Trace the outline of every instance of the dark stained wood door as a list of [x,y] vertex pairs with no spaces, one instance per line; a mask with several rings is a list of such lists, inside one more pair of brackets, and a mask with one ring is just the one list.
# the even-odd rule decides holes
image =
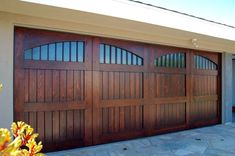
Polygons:
[[192,84],[191,93],[192,91],[191,97],[191,101],[189,113],[190,115],[190,124],[192,127],[196,127],[211,124],[220,122],[220,118],[221,94],[221,72],[221,68],[220,55],[214,53],[200,52],[196,51],[192,53],[193,64],[192,69],[192,77],[191,82],[192,80],[191,86]]
[[91,70],[92,66],[92,55],[91,57],[92,43],[90,37],[77,35],[21,28],[16,28],[15,31],[15,105],[15,120],[22,120],[28,123],[40,134],[39,139],[43,142],[45,150],[59,149],[89,145],[93,144],[92,143],[92,74]]
[[119,41],[108,39],[96,38],[93,43],[94,56],[93,54],[94,61],[93,68],[93,103],[94,107],[93,114],[93,134],[94,144],[103,143],[116,140],[121,140],[129,138],[133,138],[144,134],[144,97],[145,99],[144,91],[145,79],[146,75],[145,72],[148,66],[147,57],[147,53],[144,45],[138,44],[134,44],[124,41]]
[[152,135],[220,123],[221,97],[221,66],[219,53],[205,52],[173,47],[171,47],[97,37],[86,36],[74,34],[16,27],[15,31],[14,102],[14,120],[22,120],[32,125],[40,135],[39,139],[43,141],[45,150],[58,150],[69,148],[92,145],[126,139]]

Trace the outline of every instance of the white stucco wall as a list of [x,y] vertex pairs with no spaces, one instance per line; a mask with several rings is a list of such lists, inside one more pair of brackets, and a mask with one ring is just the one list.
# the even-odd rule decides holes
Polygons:
[[0,127],[5,127],[9,128],[11,123],[13,120],[13,31],[13,26],[11,22],[10,22],[6,19],[0,14],[0,65],[0,82],[3,83],[3,90],[1,94],[0,92]]
[[233,93],[232,94],[233,99],[232,102],[234,107],[235,105],[235,58],[233,55],[232,66],[233,69],[232,70],[233,75],[232,73],[233,76],[232,81],[233,81],[232,84]]

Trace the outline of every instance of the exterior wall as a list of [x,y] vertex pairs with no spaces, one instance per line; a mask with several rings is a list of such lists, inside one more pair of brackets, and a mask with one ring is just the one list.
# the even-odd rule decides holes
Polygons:
[[232,68],[233,73],[232,71],[233,75],[232,82],[233,80],[232,85],[233,90],[232,95],[233,99],[232,100],[233,106],[235,106],[235,59],[233,55],[232,66],[233,70]]
[[[4,12],[0,12],[0,74],[0,82],[2,82],[4,86],[3,91],[0,95],[0,127],[9,127],[11,122],[13,121],[13,65],[14,30],[14,26],[21,26],[45,29],[82,34],[95,35],[105,37],[145,42],[150,43],[168,45],[181,47],[193,49],[194,48],[192,44],[191,39],[195,37],[199,39],[199,50],[206,50],[218,52],[229,51],[235,51],[234,45],[232,41],[224,40],[220,39],[197,34],[190,32],[186,32],[168,28],[163,27],[159,27],[148,24],[144,24],[139,22],[134,22],[130,23],[130,21],[118,19],[118,20],[111,17],[106,17],[107,19],[100,15],[94,16],[88,16],[84,14],[81,19],[87,19],[90,17],[92,18],[88,20],[94,20],[93,24],[87,23],[77,20],[77,22],[65,21],[28,16],[13,14]],[[224,101],[230,101],[230,96],[224,96],[229,92],[225,92],[223,97],[225,97]],[[229,121],[229,117],[223,115],[223,121]],[[101,25],[102,19],[106,25]],[[223,85],[229,86],[229,81]],[[229,69],[224,73],[225,74],[229,74]],[[228,106],[225,105],[229,110],[231,101]],[[226,54],[227,58],[225,61],[229,60]],[[48,11],[47,15],[51,13]],[[124,27],[120,27],[121,24]],[[110,21],[110,23],[106,22]],[[96,22],[98,23],[96,26]],[[222,111],[226,114],[226,112]]]
[[232,114],[233,96],[233,89],[232,85],[233,81],[233,71],[232,54],[230,53],[223,53],[222,58],[222,123],[228,123],[232,122]]
[[0,127],[5,127],[9,128],[11,123],[13,120],[13,25],[8,21],[0,16],[0,48],[0,80],[3,84],[3,90],[1,94],[0,92]]

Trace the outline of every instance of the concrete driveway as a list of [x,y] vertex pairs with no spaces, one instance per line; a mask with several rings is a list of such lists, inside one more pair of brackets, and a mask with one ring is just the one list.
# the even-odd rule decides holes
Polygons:
[[107,144],[89,147],[75,149],[71,150],[49,153],[45,154],[48,156],[235,156],[235,124],[230,124],[226,125],[218,125],[190,130],[173,133],[138,139]]

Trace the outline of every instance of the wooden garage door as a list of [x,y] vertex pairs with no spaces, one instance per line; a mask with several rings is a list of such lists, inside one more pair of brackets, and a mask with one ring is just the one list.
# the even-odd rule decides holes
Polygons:
[[16,27],[15,32],[15,47],[14,100],[15,120],[22,120],[32,125],[40,135],[39,139],[43,141],[45,150],[60,150],[66,148],[85,146],[151,135],[219,123],[220,119],[220,54],[216,53],[196,51],[185,49],[110,39],[72,34]]

